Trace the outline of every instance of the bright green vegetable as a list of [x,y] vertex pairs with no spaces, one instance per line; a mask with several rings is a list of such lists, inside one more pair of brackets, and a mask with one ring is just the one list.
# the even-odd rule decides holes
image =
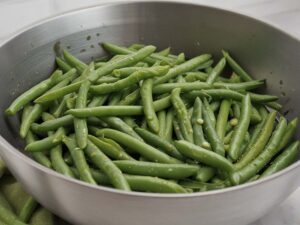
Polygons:
[[94,164],[104,172],[109,178],[114,187],[118,189],[130,191],[130,187],[121,171],[114,164],[106,155],[102,153],[101,149],[100,149],[94,144],[90,141],[88,141],[87,146],[84,150],[84,151]]
[[231,103],[229,100],[225,99],[221,102],[220,108],[217,119],[216,124],[216,131],[221,141],[223,141],[223,140],[225,136],[226,130],[226,126],[228,119]]
[[185,156],[198,161],[202,163],[225,171],[229,173],[233,172],[234,168],[232,164],[226,159],[218,154],[200,147],[186,141],[182,140],[178,141],[174,141],[175,145],[180,152]]

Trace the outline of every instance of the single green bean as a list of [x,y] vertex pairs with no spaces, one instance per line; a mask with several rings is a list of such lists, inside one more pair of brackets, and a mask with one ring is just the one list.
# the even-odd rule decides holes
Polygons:
[[170,69],[168,73],[165,75],[156,79],[154,82],[155,85],[161,84],[166,82],[172,78],[173,78],[181,74],[183,74],[192,70],[197,67],[211,58],[211,55],[208,54],[204,54],[197,57],[196,57]]
[[[48,168],[51,168],[52,166],[51,162],[46,155],[42,152],[32,152],[32,155],[34,159],[42,165]],[[27,145],[36,141],[36,138],[31,131],[28,131],[27,135],[26,136],[26,141]]]
[[159,110],[157,117],[158,117],[159,125],[159,129],[158,136],[162,138],[164,138],[166,134],[166,111],[164,110],[160,111]]
[[273,162],[271,162],[269,167],[265,170],[259,178],[264,178],[273,174],[287,167],[296,161],[299,151],[299,141],[297,141],[293,143],[286,149],[276,158],[275,158]]
[[107,123],[109,127],[123,132],[141,141],[143,141],[143,139],[134,131],[132,127],[128,126],[123,120],[117,117],[102,117],[102,120],[106,123]]
[[78,147],[75,138],[75,136],[70,136],[72,137],[64,137],[63,140],[64,143],[67,147],[68,148],[73,160],[75,165],[78,170],[80,179],[91,184],[96,184],[96,183],[91,174],[90,169],[86,161],[86,159],[83,150]]
[[[209,96],[213,99],[230,99],[238,101],[242,101],[244,95],[236,91],[224,89],[208,89],[210,90],[192,91],[190,92],[185,95],[187,98],[194,99],[197,97],[205,97]],[[256,94],[248,92],[249,93],[251,98],[251,102],[256,103],[265,103],[274,101],[278,99],[278,97],[277,96],[267,95]]]
[[[87,138],[88,134],[87,123],[86,119],[78,118],[74,118],[73,120],[74,124],[74,128],[76,139],[78,146],[78,147],[83,149],[86,147],[87,143]],[[83,82],[83,83],[79,90],[78,95],[76,99],[76,105],[75,107],[76,109],[80,109],[86,107],[87,100],[87,96],[89,89],[90,85],[90,81],[87,80]]]
[[219,101],[212,101],[214,102],[210,103],[210,107],[213,112],[216,112],[219,108],[221,104],[221,102]]
[[276,102],[274,101],[276,100],[268,102],[265,104],[270,108],[274,109],[274,110],[278,111],[282,109],[282,105]]
[[288,125],[285,133],[282,138],[280,143],[279,148],[282,149],[292,140],[296,132],[298,125],[298,118],[296,118],[291,121],[290,121]]
[[174,108],[178,121],[179,122],[180,130],[185,140],[186,140],[193,143],[193,129],[191,123],[186,107],[184,103],[180,97],[180,92],[182,91],[178,88],[177,88],[172,91],[171,98],[172,104]]
[[135,130],[145,141],[147,143],[151,145],[160,149],[169,155],[180,160],[184,160],[184,158],[180,152],[179,153],[175,146],[161,137],[150,132],[145,129],[140,128],[136,127]]
[[87,66],[88,68],[88,65],[83,62],[68,52],[69,51],[64,50],[63,52],[64,58],[65,59],[67,63],[76,68],[79,72],[80,73],[82,73]]
[[196,81],[197,82],[185,83],[182,82],[178,83],[169,83],[159,84],[153,87],[153,93],[156,94],[161,94],[170,92],[176,88],[180,88],[182,91],[183,92],[188,92],[194,90],[200,90],[213,88],[211,87],[213,86],[204,82],[200,82]]
[[217,89],[220,88],[233,90],[238,91],[247,91],[261,87],[261,86],[265,85],[265,80],[255,80],[251,81],[238,83],[233,83],[215,82],[213,85],[213,87]]
[[213,168],[208,166],[204,166],[202,165],[199,169],[199,170],[196,175],[195,178],[196,181],[207,182],[216,174],[216,169]]
[[226,62],[225,58],[222,58],[212,70],[209,74],[209,75],[206,81],[209,84],[213,84],[217,78],[218,76],[219,78],[219,76],[223,70],[226,64]]
[[109,142],[107,142],[107,139],[100,139],[94,136],[90,135],[88,137],[90,141],[94,143],[98,148],[100,148],[103,153],[109,157],[113,159],[120,160],[135,160],[122,149],[119,145],[117,146],[114,145]]
[[185,188],[189,188],[194,190],[194,189],[201,192],[213,190],[226,188],[227,186],[226,184],[222,182],[214,183],[208,183],[196,181],[190,180],[184,180],[186,181],[181,181],[179,184]]
[[214,152],[210,151],[183,140],[179,140],[181,141],[174,141],[175,145],[180,152],[187,157],[198,161],[209,166],[223,170],[229,173],[233,172],[234,168],[232,164],[225,158]]
[[193,107],[193,112],[191,121],[193,129],[193,139],[195,144],[201,147],[202,147],[204,142],[206,142],[203,131],[203,127],[202,126],[204,122],[202,116],[202,103],[201,99],[197,97],[195,100]]
[[147,79],[143,81],[140,92],[143,109],[147,123],[148,127],[155,133],[158,133],[160,130],[159,121],[155,112],[153,102],[153,97],[152,93],[153,81],[152,79]]
[[241,66],[239,65],[238,64],[229,54],[229,53],[224,50],[222,50],[222,52],[223,56],[227,59],[226,60],[235,73],[241,77],[243,79],[241,80],[247,81],[251,81],[252,79],[252,78],[247,72],[243,70]]
[[58,57],[56,57],[56,63],[59,68],[60,69],[64,72],[68,72],[69,70],[73,69],[72,66],[71,66],[62,59]]
[[137,101],[140,97],[140,90],[139,88],[135,90],[129,94],[119,102],[119,105],[131,105],[137,102]]
[[232,102],[224,98],[221,103],[220,108],[217,119],[216,124],[216,131],[221,141],[223,141],[225,136],[226,130],[226,126],[228,119],[231,103]]
[[144,143],[134,138],[129,135],[115,130],[109,129],[102,129],[97,132],[97,136],[110,138],[138,153],[148,159],[155,162],[168,163],[180,163],[180,161],[156,149],[151,146]]
[[16,98],[6,110],[5,113],[8,115],[14,115],[26,105],[31,101],[36,98],[43,94],[60,81],[60,77],[62,76],[62,71],[58,70],[56,70],[51,76],[51,77],[39,83],[22,94]]
[[247,94],[244,98],[242,102],[242,106],[241,113],[238,125],[235,127],[232,138],[230,144],[229,155],[232,160],[237,161],[241,154],[241,146],[249,127],[250,123],[250,119],[252,107],[251,102],[250,95]]
[[101,149],[96,146],[93,142],[89,141],[88,141],[87,145],[84,151],[94,164],[104,172],[109,178],[114,187],[118,189],[129,191],[131,190],[129,185],[121,171],[101,150]]
[[170,142],[172,141],[173,131],[173,120],[174,114],[172,110],[168,110],[166,116],[165,128],[164,137],[166,140],[166,141]]
[[106,83],[114,83],[120,80],[118,77],[108,76],[105,76],[101,77],[94,83],[98,85]]
[[223,144],[218,135],[215,129],[213,122],[212,122],[206,105],[204,103],[204,106],[202,110],[202,113],[204,122],[203,126],[204,128],[204,132],[206,135],[213,151],[218,154],[222,156],[226,155],[225,154],[225,152]]
[[[117,105],[119,106],[104,106],[87,108],[79,109],[71,109],[67,111],[67,114],[70,114],[76,117],[84,118],[92,116],[102,117],[107,116],[130,116],[141,115],[143,114],[143,110],[142,106],[126,106],[120,105],[122,106]],[[157,100],[153,102],[155,111],[158,111],[163,110],[167,108],[171,105],[170,96],[169,96],[162,99]]]
[[27,223],[31,217],[38,205],[38,204],[35,199],[32,198],[34,197],[29,197],[24,204],[21,209],[18,216],[21,221],[25,223]]
[[166,164],[149,162],[129,161],[125,160],[121,160],[119,161],[113,161],[114,164],[124,173],[135,175],[139,175],[148,176],[158,177],[168,179],[181,179],[189,177],[195,174],[199,170],[198,166],[185,164]]

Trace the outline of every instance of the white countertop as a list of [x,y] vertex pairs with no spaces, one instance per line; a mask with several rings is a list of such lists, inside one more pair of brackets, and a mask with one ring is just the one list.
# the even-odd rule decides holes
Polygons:
[[[105,4],[108,0],[0,0],[0,42],[4,40],[14,33],[23,28],[42,19],[68,11],[84,7],[100,4]],[[187,0],[190,2],[195,2],[235,10],[248,15],[262,19],[279,27],[294,35],[300,39],[300,28],[299,24],[300,20],[300,0]],[[251,225],[300,225],[300,188],[280,205],[262,219]]]

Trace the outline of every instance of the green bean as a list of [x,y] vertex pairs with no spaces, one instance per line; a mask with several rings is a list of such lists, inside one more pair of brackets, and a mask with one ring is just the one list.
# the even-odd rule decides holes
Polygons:
[[208,74],[212,72],[213,70],[213,68],[214,67],[210,66],[204,69],[207,74],[208,72]]
[[207,182],[208,181],[216,174],[216,170],[214,168],[206,166],[201,166],[195,177],[195,180],[203,182]]
[[[71,154],[68,152],[66,152],[63,156],[64,162],[68,165],[72,166],[74,164]],[[77,176],[75,175],[76,178],[80,176]],[[71,167],[72,173],[73,171]]]
[[118,105],[118,104],[120,101],[122,97],[123,91],[119,91],[121,92],[117,92],[113,93],[109,96],[107,105]]
[[209,75],[206,81],[208,84],[212,84],[214,83],[216,79],[220,74],[223,70],[226,64],[226,62],[225,58],[222,58],[212,70],[209,74]]
[[57,118],[61,116],[64,112],[64,110],[65,112],[67,107],[66,104],[66,100],[71,97],[71,94],[64,96],[60,103],[59,104],[55,109],[56,110],[52,110],[54,111],[50,113],[54,114],[52,115]]
[[[273,174],[287,167],[296,161],[299,151],[299,141],[297,141],[293,143],[278,156],[274,161],[270,163],[270,165],[262,174],[259,178],[264,178]],[[287,130],[288,132],[288,127]]]
[[36,98],[43,94],[60,81],[59,78],[61,77],[62,73],[60,70],[56,70],[51,76],[51,77],[39,83],[33,87],[26,91],[15,99],[11,104],[5,111],[6,114],[12,116],[10,115],[14,115],[26,105],[31,101]]
[[[66,112],[76,117],[84,118],[92,116],[102,117],[107,116],[128,116],[141,115],[143,114],[143,110],[142,106],[122,106],[117,105],[119,106],[104,106],[87,108],[79,109],[71,109]],[[155,111],[159,111],[167,108],[171,105],[170,96],[161,99],[153,102]]]
[[164,83],[172,78],[173,78],[181,74],[183,74],[192,70],[197,67],[211,58],[211,55],[207,54],[204,54],[197,57],[196,57],[170,69],[168,73],[165,75],[156,79],[154,82],[155,86],[156,85]]
[[65,115],[67,116],[60,117],[52,120],[46,121],[40,124],[33,123],[31,127],[32,130],[36,133],[40,133],[57,130],[58,128],[63,127],[64,127],[72,125],[73,121],[73,116],[71,115]]
[[[109,43],[103,43],[102,45],[104,49],[110,52],[110,53],[117,54],[129,54],[135,52],[127,48],[122,47]],[[172,63],[173,60],[172,60],[167,57],[162,56],[156,53],[152,53],[150,57],[148,57],[144,58],[144,61],[150,64],[154,64],[157,60],[163,61],[167,63]]]
[[74,175],[68,166],[65,162],[62,155],[62,146],[60,145],[58,145],[51,149],[50,153],[50,157],[54,170],[69,177],[74,177]]
[[55,219],[53,214],[44,208],[40,207],[35,211],[30,220],[30,224],[33,225],[41,225],[39,224],[48,225],[54,225],[55,223]]
[[166,111],[164,110],[160,111],[159,111],[157,116],[159,123],[159,129],[158,136],[162,138],[164,138],[166,133]]
[[117,117],[102,117],[102,120],[106,123],[107,123],[110,128],[114,128],[115,129],[123,132],[141,141],[143,141],[143,139],[134,131],[132,127],[128,126],[123,120]]
[[141,100],[144,112],[148,127],[155,133],[157,133],[160,131],[159,122],[159,121],[155,112],[153,102],[152,92],[153,80],[151,79],[146,79],[145,81],[144,79],[140,92],[141,96]]
[[135,72],[129,76],[114,83],[102,84],[94,86],[91,86],[90,90],[92,93],[99,94],[105,94],[122,90],[127,87],[129,87],[136,84],[137,83],[141,80],[157,76],[162,76],[166,74],[168,72],[169,68],[168,66],[155,66],[157,67],[144,68]]
[[206,165],[223,170],[229,173],[234,171],[233,170],[233,165],[226,159],[218,154],[200,147],[186,141],[182,140],[178,141],[174,141],[175,145],[180,152],[187,157],[191,158],[200,162]]
[[184,140],[184,138],[181,132],[181,131],[177,118],[174,118],[173,122],[173,126],[175,134],[178,140]]
[[96,72],[95,71],[94,63],[92,61],[83,71],[79,77],[72,81],[72,83],[76,83],[77,82],[86,80],[89,76],[93,76]]
[[188,181],[181,181],[180,184],[182,186],[185,188],[189,188],[198,190],[202,192],[204,191],[208,191],[213,190],[226,188],[227,186],[226,184],[222,182],[223,183],[208,183],[196,181],[190,180],[186,180]]
[[88,141],[87,146],[84,150],[84,151],[87,155],[97,167],[101,169],[109,178],[110,182],[112,183],[115,188],[123,190],[130,191],[130,187],[124,176],[121,171],[97,146],[90,141]]
[[258,111],[261,117],[261,118],[265,118],[268,114],[268,112],[265,106],[261,105],[258,107]]
[[27,223],[31,217],[35,209],[37,208],[38,204],[32,197],[29,197],[24,204],[21,209],[18,216],[21,221]]
[[48,92],[34,100],[35,103],[39,103],[41,104],[47,102],[52,101],[59,98],[71,93],[72,93],[78,90],[81,86],[84,81],[83,80],[75,83],[73,83],[67,86],[63,87],[59,89]]
[[226,155],[225,154],[225,152],[223,144],[218,135],[215,129],[213,122],[212,122],[206,105],[204,104],[202,111],[204,123],[203,125],[204,129],[204,133],[205,133],[211,145],[212,150],[216,153],[222,156]]
[[[137,191],[147,192],[166,193],[186,193],[186,190],[179,185],[174,182],[163,179],[156,177],[143,176],[131,175],[124,175],[132,190]],[[111,183],[110,182],[107,176],[103,173],[99,171],[95,170],[92,169],[91,171],[94,178],[99,184],[104,185],[108,185]]]
[[230,77],[229,79],[229,83],[241,83],[242,81],[240,76],[233,72]]
[[184,103],[180,97],[180,91],[182,91],[178,88],[177,88],[172,91],[171,98],[172,104],[176,113],[177,118],[179,123],[180,129],[181,132],[185,140],[186,140],[193,143],[193,129],[188,115],[187,110]]
[[[96,70],[97,74],[93,77],[88,78],[93,82],[97,80],[101,77],[105,75],[109,74],[115,69],[117,69],[129,66],[129,65],[133,65],[142,60],[154,52],[156,48],[153,46],[149,45],[135,52],[131,52],[131,53],[127,55],[114,60],[112,60],[105,65],[101,67]],[[104,43],[103,43],[103,47],[104,47],[108,44]]]
[[157,53],[158,54],[164,56],[168,56],[170,53],[170,47],[169,47],[165,49],[164,49]]
[[98,96],[94,96],[88,105],[88,107],[95,107],[103,105],[106,101],[108,97],[108,95],[96,95]]
[[112,75],[118,78],[125,78],[131,75],[131,74],[140,70],[144,68],[143,67],[139,67],[133,66],[135,67],[128,67],[117,69],[115,69],[112,73]]
[[243,90],[247,91],[258,88],[264,85],[265,85],[265,80],[255,80],[251,81],[238,83],[233,83],[215,82],[213,85],[213,87],[217,89],[220,88],[233,90],[237,91],[241,91]]
[[215,115],[213,111],[210,107],[210,105],[206,97],[205,99],[204,97],[203,102],[205,107],[207,111],[211,121],[214,127],[216,126],[216,119]]
[[[230,99],[238,101],[242,101],[244,95],[236,91],[224,89],[208,89],[210,90],[192,91],[186,94],[186,97],[193,99],[197,97],[205,97],[209,96],[213,99]],[[248,92],[249,93],[251,98],[251,102],[256,103],[265,103],[274,101],[278,99],[278,97],[270,95],[266,95],[256,94]]]
[[208,74],[205,74],[207,73],[196,71],[198,72],[187,72],[185,78],[186,82],[194,82],[198,81],[202,82],[206,82],[207,78],[208,78]]
[[296,118],[289,122],[289,123],[287,127],[286,131],[281,140],[279,147],[281,149],[285,147],[293,138],[296,132],[298,125],[298,118]]
[[60,145],[58,145],[51,149],[50,154],[51,161],[53,166],[54,170],[66,176],[70,177],[74,177],[74,175],[67,164],[66,163],[63,158],[62,153],[62,146]]
[[229,53],[224,50],[222,50],[222,52],[223,56],[227,59],[226,60],[235,73],[241,77],[243,81],[249,81],[253,80],[251,76],[239,66],[237,62],[229,55]]
[[119,102],[119,105],[131,105],[135,103],[137,103],[135,102],[139,99],[140,95],[140,90],[139,88],[129,94],[123,99]]
[[98,148],[100,148],[103,153],[109,157],[113,159],[120,160],[134,160],[131,156],[126,153],[119,145],[117,146],[114,145],[109,142],[107,142],[107,139],[102,140],[91,135],[88,136],[88,137],[90,141],[94,143]]
[[[42,152],[32,152],[32,155],[34,159],[42,165],[48,168],[51,168],[52,166],[50,161],[46,155]],[[29,144],[35,142],[36,140],[35,136],[33,135],[31,131],[28,131],[27,135],[26,136],[26,143]]]
[[180,88],[182,91],[183,92],[188,92],[193,90],[197,90],[210,89],[212,86],[209,84],[202,82],[200,82],[196,81],[198,82],[186,83],[169,83],[159,84],[153,87],[153,93],[156,94],[161,94],[170,92],[176,88]]
[[122,160],[118,161],[113,161],[114,164],[124,173],[136,175],[150,176],[163,178],[168,179],[181,179],[189,177],[196,173],[198,170],[198,166],[183,164],[166,164],[149,162],[129,161],[125,160]]
[[98,85],[106,83],[114,83],[120,80],[118,77],[106,76],[102,76],[104,77],[101,77],[94,83]]
[[210,107],[213,112],[216,112],[219,108],[221,104],[221,102],[219,101],[215,101],[211,103],[210,102]]
[[250,117],[252,108],[251,103],[250,95],[247,94],[244,98],[242,102],[242,106],[241,113],[238,125],[235,127],[232,138],[230,144],[229,155],[232,160],[237,161],[241,154],[241,146],[246,134],[250,124]]
[[274,110],[278,111],[282,109],[282,105],[276,102],[275,103],[275,99],[274,102],[272,101],[266,103],[266,105],[270,108],[274,109]]
[[285,120],[282,116],[277,126],[265,149],[254,160],[247,165],[241,169],[234,172],[230,177],[231,182],[235,185],[243,183],[248,180],[252,177],[267,165],[271,160],[280,150],[278,147],[286,129],[287,125],[286,118]]
[[225,99],[221,102],[220,108],[217,119],[216,124],[216,131],[221,141],[223,141],[225,136],[226,128],[226,126],[228,119],[231,103],[229,100]]
[[136,44],[132,44],[128,49],[134,50],[138,50],[146,46],[144,44],[134,43]]
[[233,134],[233,130],[232,130],[228,132],[224,138],[223,143],[225,144],[223,145],[228,144],[229,144],[231,140]]
[[62,59],[58,57],[55,58],[57,66],[58,64],[59,70],[60,68],[63,72],[67,72],[72,69],[73,69],[72,66],[71,66]]
[[161,137],[150,132],[144,129],[136,127],[135,130],[145,141],[147,143],[151,145],[160,149],[169,155],[180,160],[184,160],[184,158],[181,154],[175,147],[175,146],[170,143]]
[[101,136],[106,137],[112,139],[125,146],[138,153],[148,159],[155,162],[168,163],[180,163],[180,161],[172,157],[171,157],[164,153],[156,149],[151,146],[144,143],[134,138],[129,135],[115,130],[109,129],[102,129],[97,132],[97,136]]
[[172,110],[168,110],[167,115],[166,113],[166,117],[165,128],[164,137],[166,140],[166,141],[170,142],[172,141],[173,131],[173,121],[172,123],[174,115]]
[[198,96],[195,100],[193,107],[193,112],[191,121],[193,129],[193,139],[195,144],[201,147],[206,140],[205,140],[202,126],[204,121],[203,122],[202,115],[202,102]]
[[76,68],[79,72],[80,73],[82,73],[86,68],[88,65],[83,62],[68,52],[69,51],[64,50],[63,52],[64,58],[65,59],[67,63]]
[[134,118],[130,117],[124,117],[122,118],[125,123],[132,128],[134,128],[138,126]]
[[78,147],[74,136],[70,136],[72,137],[64,137],[63,140],[64,143],[67,147],[68,148],[73,160],[75,165],[78,170],[80,179],[91,184],[96,184],[96,183],[91,174],[90,169],[86,161],[83,150]]
[[185,62],[186,61],[185,58],[185,54],[184,53],[180,53],[177,57],[175,63],[174,61],[173,65],[179,65]]
[[234,165],[237,170],[241,169],[246,166],[261,153],[268,141],[270,136],[271,136],[277,112],[275,112],[275,111],[270,113],[266,119],[266,120],[262,129],[259,133],[258,137],[254,143],[252,144],[254,145],[247,147],[250,149],[246,149],[246,151],[242,156],[240,160]]
[[25,150],[31,152],[39,152],[48,150],[58,145],[62,140],[62,138],[65,132],[63,128],[59,128],[55,134],[46,138],[39,140],[29,144],[25,147]]
[[0,205],[0,216],[1,222],[2,220],[5,224],[10,225],[27,225],[21,221],[14,213],[4,207],[5,206]]
[[[88,133],[87,124],[86,120],[81,118],[74,118],[73,120],[74,124],[74,128],[75,132],[76,140],[79,148],[85,148],[87,144],[87,137]],[[76,104],[75,108],[78,109],[80,109],[86,107],[87,97],[90,85],[90,81],[87,80],[83,82],[83,83],[79,90],[78,96],[76,100]]]

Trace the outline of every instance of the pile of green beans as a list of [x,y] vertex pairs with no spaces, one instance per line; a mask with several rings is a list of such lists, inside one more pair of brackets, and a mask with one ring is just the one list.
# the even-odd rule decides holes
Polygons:
[[184,193],[206,191],[238,185],[268,176],[292,164],[297,158],[299,142],[294,140],[298,122],[297,117],[289,122],[279,113],[282,106],[277,102],[278,96],[254,93],[254,89],[266,86],[266,79],[254,80],[227,51],[222,50],[223,57],[215,64],[211,54],[204,54],[188,59],[183,52],[178,55],[172,54],[170,47],[157,52],[155,46],[136,44],[126,47],[104,42],[103,47],[109,55],[98,60],[86,63],[63,50],[63,57],[56,58],[57,68],[50,77],[20,95],[6,110],[7,115],[12,116],[23,110],[20,123],[20,136],[26,139],[27,144],[24,150],[31,153],[33,158],[41,164],[69,177],[79,179],[94,185],[108,186],[127,191],[170,193]]
[[56,219],[54,215],[50,212],[38,204],[38,202],[33,199],[33,197],[26,193],[21,184],[16,181],[15,179],[6,168],[4,162],[0,158],[0,224],[9,225],[27,225],[25,224],[36,225],[45,224],[50,225],[54,225]]

